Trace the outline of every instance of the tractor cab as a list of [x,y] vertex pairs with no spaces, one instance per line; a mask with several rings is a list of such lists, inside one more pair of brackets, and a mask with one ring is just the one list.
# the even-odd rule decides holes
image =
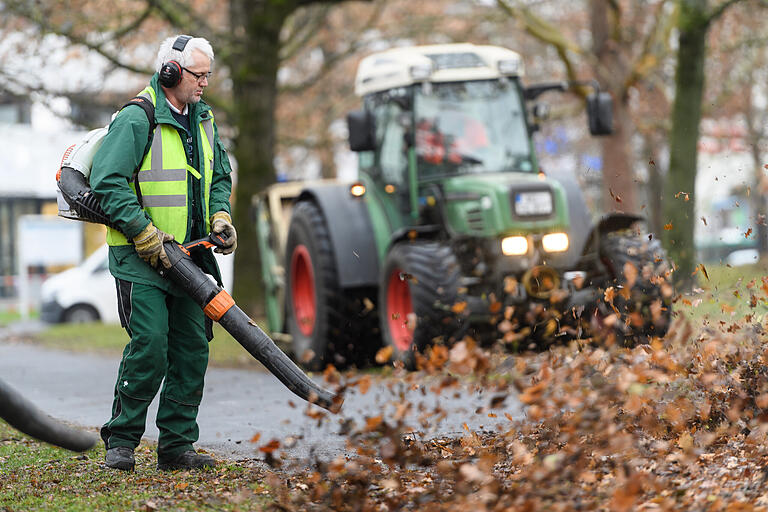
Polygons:
[[[424,225],[447,232],[450,236],[497,237],[568,229],[566,193],[560,185],[539,173],[531,135],[535,126],[527,113],[526,100],[550,89],[567,89],[567,84],[546,84],[527,89],[520,83],[524,72],[520,54],[504,48],[466,44],[453,44],[392,49],[366,58],[359,65],[355,91],[363,97],[364,109],[348,115],[350,148],[359,153],[359,178],[375,198],[382,215],[386,216],[396,235]],[[598,94],[590,98],[592,119],[589,124],[605,131],[610,124],[609,97]],[[382,253],[398,238],[385,241],[383,232],[377,243]]]

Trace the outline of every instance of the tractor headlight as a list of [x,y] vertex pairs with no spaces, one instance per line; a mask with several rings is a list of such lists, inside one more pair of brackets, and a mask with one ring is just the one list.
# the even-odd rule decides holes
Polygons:
[[364,184],[358,182],[354,183],[350,186],[350,194],[354,197],[362,197],[366,192],[366,188]]
[[542,239],[542,247],[547,252],[563,252],[567,250],[569,246],[569,240],[566,233],[549,233],[551,234],[544,235]]
[[528,249],[528,242],[526,237],[522,236],[513,236],[502,239],[501,244],[503,255],[522,255],[527,253]]

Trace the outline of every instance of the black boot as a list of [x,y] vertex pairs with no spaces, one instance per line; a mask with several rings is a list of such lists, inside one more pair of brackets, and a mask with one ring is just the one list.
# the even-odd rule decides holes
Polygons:
[[193,450],[189,450],[184,452],[172,459],[166,459],[158,456],[158,463],[157,470],[192,469],[211,468],[215,466],[215,461],[211,456],[197,453]]
[[128,471],[132,471],[135,465],[134,450],[131,448],[123,446],[119,446],[106,450],[105,461],[107,467]]

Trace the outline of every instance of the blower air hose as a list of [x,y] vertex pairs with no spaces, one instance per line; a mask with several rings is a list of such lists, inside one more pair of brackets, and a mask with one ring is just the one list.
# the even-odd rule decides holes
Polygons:
[[[231,296],[222,288],[216,285],[193,261],[187,249],[175,242],[164,242],[164,248],[171,264],[167,270],[161,266],[156,269],[163,277],[170,280],[182,288],[204,311],[207,316],[221,324],[253,357],[259,361],[290,390],[303,399],[336,413],[341,407],[343,398],[318,386],[284,353],[276,346],[271,338],[235,304]],[[85,220],[104,224],[117,229],[100,207],[82,173],[71,168],[63,167],[56,182],[63,196],[73,210]]]
[[94,446],[97,440],[96,436],[87,433],[67,426],[54,420],[43,412],[0,379],[0,416],[12,426],[22,432],[38,439],[72,451],[83,452]]

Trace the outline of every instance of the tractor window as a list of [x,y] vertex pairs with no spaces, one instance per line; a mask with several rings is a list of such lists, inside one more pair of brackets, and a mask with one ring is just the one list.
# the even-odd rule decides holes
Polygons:
[[518,88],[514,82],[494,80],[464,82],[434,83],[416,89],[415,110],[416,123],[415,132],[415,147],[418,160],[420,179],[460,173],[519,171],[528,172],[533,171],[524,107]]
[[407,171],[407,156],[405,138],[407,119],[400,105],[394,102],[389,102],[378,105],[374,110],[376,121],[377,157],[382,180],[387,184],[401,185],[405,183]]

